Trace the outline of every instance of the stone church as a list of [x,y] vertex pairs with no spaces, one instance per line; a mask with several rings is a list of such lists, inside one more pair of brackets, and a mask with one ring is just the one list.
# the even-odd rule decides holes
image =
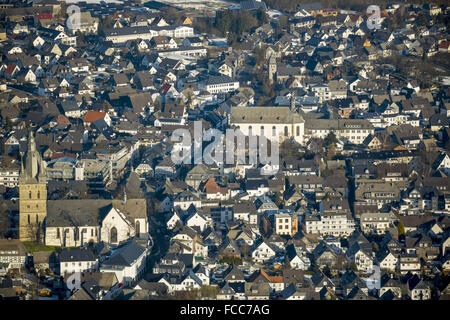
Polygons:
[[131,196],[129,200],[125,195],[124,200],[97,200],[87,199],[65,200],[47,200],[47,181],[45,165],[37,148],[34,136],[30,131],[27,150],[22,157],[21,172],[19,178],[19,205],[20,217],[19,232],[21,241],[37,241],[48,245],[66,247],[75,247],[84,245],[90,242],[96,243],[102,241],[109,244],[116,245],[133,237],[145,237],[149,232],[148,227],[147,202],[139,192],[130,190],[129,185],[137,184],[127,183],[126,189]]
[[271,141],[281,143],[287,139],[292,139],[301,144],[303,143],[305,121],[295,106],[295,97],[292,95],[290,107],[278,106],[253,106],[235,107],[231,109],[230,125],[240,129],[243,134],[247,136],[263,136]]

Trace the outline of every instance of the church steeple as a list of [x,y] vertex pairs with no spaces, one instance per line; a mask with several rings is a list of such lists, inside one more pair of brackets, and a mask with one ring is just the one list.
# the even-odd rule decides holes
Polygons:
[[19,178],[19,236],[22,241],[44,241],[44,223],[47,213],[47,182],[45,165],[37,148],[35,139],[32,131],[30,130],[27,149],[21,160],[21,172]]
[[291,95],[290,104],[290,110],[293,112],[297,111],[296,110],[295,92],[294,90]]
[[35,138],[32,131],[30,130],[28,141],[28,145],[27,150],[25,154],[22,158],[21,174],[19,179],[24,183],[36,181],[36,182],[45,183],[46,181],[46,172],[44,164],[40,154],[38,150],[37,150]]
[[36,144],[32,130],[30,130],[29,134],[28,147],[28,151],[31,152],[35,152],[36,150]]
[[24,169],[24,156],[23,152],[19,153],[21,154],[21,159],[20,157],[21,165],[21,174],[25,174],[26,173]]

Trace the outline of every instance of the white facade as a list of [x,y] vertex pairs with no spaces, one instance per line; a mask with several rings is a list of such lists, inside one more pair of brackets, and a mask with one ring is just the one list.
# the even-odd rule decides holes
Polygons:
[[305,126],[305,121],[296,111],[289,107],[265,107],[247,106],[245,107],[235,107],[231,109],[231,114],[230,125],[237,127],[244,136],[263,136],[270,141],[282,143],[286,139],[292,138],[297,142],[301,144],[304,142]]
[[111,272],[115,273],[119,283],[121,283],[125,286],[132,286],[135,282],[139,280],[140,277],[143,273],[145,269],[146,265],[146,258],[148,254],[148,249],[146,249],[131,265],[127,266],[111,266],[101,265],[99,272]]
[[203,87],[205,90],[213,94],[220,93],[224,93],[236,91],[239,87],[239,82],[237,81],[231,81],[229,82],[220,83],[214,84],[205,84]]
[[389,213],[362,213],[360,220],[361,229],[364,234],[384,234],[386,230],[390,228],[390,220]]
[[130,40],[135,40],[139,39],[144,40],[151,40],[155,36],[167,36],[175,38],[184,38],[193,36],[194,32],[193,28],[188,26],[183,25],[175,27],[170,26],[154,28],[142,27],[138,27],[126,28],[127,32],[123,32],[122,28],[118,28],[117,31],[113,30],[108,33],[106,37],[106,41],[110,41],[114,43],[123,43]]
[[276,214],[275,217],[275,230],[276,234],[283,235],[292,235],[292,216],[288,214]]
[[108,214],[105,217],[101,224],[100,235],[101,233],[101,240],[107,243],[113,244],[117,244],[130,238],[140,234],[147,233],[148,231],[148,222],[146,218],[136,218],[131,221],[121,212],[118,209],[112,208]]
[[203,232],[207,227],[208,226],[212,225],[212,220],[200,215],[201,214],[196,213],[188,219],[186,223],[187,226],[192,228],[193,227],[197,227]]
[[406,273],[410,272],[413,274],[418,274],[420,271],[420,261],[418,257],[416,256],[401,256],[399,259],[399,271],[403,274],[408,274]]
[[356,265],[358,270],[361,271],[369,273],[373,270],[373,258],[369,256],[365,253],[363,251],[359,250],[352,258],[353,261]]
[[276,253],[275,252],[267,243],[263,242],[260,245],[254,249],[252,253],[252,258],[255,262],[262,263],[267,261],[274,257]]
[[73,247],[77,247],[82,246],[90,242],[98,243],[99,230],[99,226],[85,226],[77,227],[73,226],[67,227],[60,227],[46,226],[45,233],[45,244],[48,246]]
[[321,119],[311,119],[307,121],[305,129],[305,139],[316,138],[325,139],[332,131],[336,136],[337,138],[349,143],[358,144],[362,144],[368,135],[374,135],[374,127],[369,121],[356,119],[341,119],[337,120]]
[[11,168],[12,169],[6,168],[2,168],[4,169],[0,169],[0,185],[4,185],[4,186],[12,188],[18,186],[19,174],[19,169],[15,169]]
[[61,262],[60,265],[60,274],[62,275],[69,274],[87,272],[85,271],[93,270],[97,269],[98,264],[97,261],[93,260],[94,261],[81,261]]
[[391,253],[390,253],[381,261],[380,262],[380,269],[385,270],[387,270],[393,272],[395,271],[397,267],[398,259]]
[[337,237],[348,236],[354,232],[355,228],[355,223],[353,219],[343,212],[342,214],[322,214],[314,219],[307,219],[305,223],[306,225],[306,232],[311,234],[332,235]]

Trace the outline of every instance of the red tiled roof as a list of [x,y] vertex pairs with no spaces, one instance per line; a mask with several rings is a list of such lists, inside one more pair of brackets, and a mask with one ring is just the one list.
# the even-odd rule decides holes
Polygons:
[[215,182],[213,178],[209,178],[207,182],[205,183],[204,188],[205,192],[208,194],[215,194],[220,193],[225,194],[227,193],[227,189],[226,188],[222,188]]
[[160,92],[160,93],[164,95],[168,92],[171,87],[171,84],[167,83],[166,83],[161,87]]
[[58,159],[64,157],[70,157],[74,159],[76,159],[77,158],[75,154],[69,153],[56,153],[52,155],[51,159],[53,160]]
[[450,41],[444,41],[439,44],[439,48],[446,49],[448,49],[450,45]]
[[5,73],[10,74],[12,74],[14,71],[16,67],[16,65],[14,64],[9,64],[6,69],[5,72]]
[[360,16],[356,14],[352,14],[351,13],[350,18],[352,22],[356,22],[360,17]]
[[265,271],[261,269],[260,271],[262,275],[272,283],[282,283],[283,281],[283,277],[281,276],[269,276]]
[[53,19],[53,18],[52,14],[48,13],[43,13],[41,14],[37,14],[37,18],[40,20],[44,20]]
[[59,114],[56,120],[58,124],[68,124],[66,125],[70,124],[70,122],[67,117],[63,116],[65,115],[60,114],[60,116]]
[[106,115],[106,112],[90,111],[88,111],[85,115],[83,119],[84,122],[91,123],[101,119],[104,119]]

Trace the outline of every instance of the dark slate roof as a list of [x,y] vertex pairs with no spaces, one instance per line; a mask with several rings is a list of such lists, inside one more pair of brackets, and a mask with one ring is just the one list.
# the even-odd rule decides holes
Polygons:
[[121,200],[51,200],[47,201],[47,210],[46,227],[70,227],[75,225],[78,226],[98,226],[100,222],[113,206],[122,212],[127,216],[136,217],[146,217],[146,204],[145,200],[139,199],[130,199],[123,205]]
[[225,75],[220,75],[222,76],[210,76],[207,80],[207,85],[223,84],[226,83],[234,82],[237,81]]
[[92,252],[92,251],[85,249],[79,248],[75,248],[73,249],[66,250],[62,251],[59,255],[59,258],[60,262],[84,261],[94,261],[97,259],[96,258]]
[[114,134],[113,130],[109,127],[104,119],[100,119],[92,123],[92,126],[102,134],[109,140],[111,140],[114,138]]
[[257,10],[260,8],[261,8],[265,11],[267,11],[267,7],[265,3],[262,1],[251,0],[247,0],[245,1],[241,1],[240,4],[240,8],[243,10]]
[[137,244],[133,241],[127,243],[123,246],[119,248],[117,252],[109,259],[102,264],[105,266],[130,266],[146,251],[143,247]]
[[76,101],[72,100],[66,100],[62,102],[61,103],[61,108],[62,108],[64,112],[78,111],[79,109],[78,105],[77,105]]

